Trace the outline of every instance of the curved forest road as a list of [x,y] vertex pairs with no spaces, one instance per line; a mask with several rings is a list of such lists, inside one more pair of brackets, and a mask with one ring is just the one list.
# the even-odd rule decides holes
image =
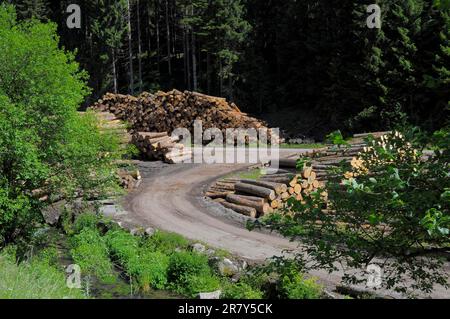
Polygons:
[[[274,256],[281,256],[284,250],[297,248],[299,243],[294,243],[275,234],[256,231],[249,232],[238,219],[229,218],[230,213],[219,205],[203,198],[203,191],[207,186],[220,177],[241,169],[245,169],[248,165],[226,164],[217,164],[209,165],[203,164],[155,165],[150,163],[141,163],[139,168],[143,177],[142,183],[138,190],[134,191],[124,198],[123,205],[135,221],[145,227],[151,226],[160,229],[180,234],[190,239],[203,242],[213,247],[224,249],[249,261],[258,262]],[[340,284],[342,272],[329,273],[321,270],[315,270],[309,274],[318,277],[320,282],[330,291]],[[437,287],[430,297],[439,298],[449,298],[449,292],[442,287]],[[377,290],[378,294],[391,296],[395,298],[403,298],[399,294],[390,291]]]

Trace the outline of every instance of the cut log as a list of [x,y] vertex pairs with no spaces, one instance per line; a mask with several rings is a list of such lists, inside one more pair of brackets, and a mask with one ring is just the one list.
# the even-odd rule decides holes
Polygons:
[[311,175],[312,171],[312,167],[308,167],[304,168],[302,175],[303,177],[307,179]]
[[276,194],[280,194],[285,191],[287,186],[283,184],[279,183],[267,182],[263,181],[259,181],[247,179],[244,179],[240,181],[243,183],[259,186],[267,188],[274,190]]
[[208,191],[210,192],[206,192],[205,196],[211,198],[211,199],[224,198],[222,199],[226,198],[227,195],[231,193],[227,192],[216,192]]
[[268,203],[262,202],[258,202],[250,200],[247,199],[241,196],[232,194],[228,194],[226,198],[227,201],[234,204],[251,207],[256,209],[256,211],[262,214],[265,214],[269,212],[270,206]]
[[276,195],[274,190],[267,188],[259,186],[247,184],[245,183],[238,183],[236,184],[235,185],[235,190],[239,192],[242,192],[247,194],[254,195],[265,198],[269,200],[272,200],[276,198]]
[[220,203],[225,207],[230,209],[238,213],[254,218],[256,218],[257,214],[257,212],[255,208],[244,206],[239,205],[231,203],[225,201]]

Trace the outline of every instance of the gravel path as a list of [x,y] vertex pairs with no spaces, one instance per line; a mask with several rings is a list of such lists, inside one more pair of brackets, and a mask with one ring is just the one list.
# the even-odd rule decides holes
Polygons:
[[[133,220],[144,227],[151,226],[167,231],[178,233],[190,239],[203,242],[213,247],[224,249],[249,261],[258,262],[274,256],[283,255],[286,249],[296,249],[299,245],[275,234],[246,230],[244,226],[245,218],[207,199],[202,196],[203,190],[216,179],[235,171],[244,169],[249,165],[223,164],[206,165],[202,164],[190,164],[168,165],[160,163],[152,163],[146,162],[138,165],[144,180],[139,188],[123,199],[123,206]],[[310,272],[310,274],[320,279],[321,283],[331,290],[340,283],[342,272],[329,273],[319,270]],[[450,292],[438,286],[431,296],[435,298],[450,298]],[[378,293],[398,298],[403,297],[393,292],[379,291]]]

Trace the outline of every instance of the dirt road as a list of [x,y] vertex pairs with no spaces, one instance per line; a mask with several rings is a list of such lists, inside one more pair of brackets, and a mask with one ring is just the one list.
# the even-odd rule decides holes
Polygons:
[[[163,230],[177,233],[193,240],[201,241],[213,247],[222,248],[251,261],[261,261],[276,255],[282,255],[284,250],[298,248],[297,244],[279,236],[272,234],[246,230],[238,220],[227,218],[230,213],[225,210],[219,205],[205,200],[202,195],[204,188],[219,177],[244,168],[248,165],[224,164],[207,165],[203,164],[188,164],[148,167],[149,163],[145,163],[140,167],[143,177],[143,182],[139,189],[126,197],[123,204],[124,208],[143,226],[153,226]],[[340,283],[342,273],[338,272],[331,274],[317,269],[309,274],[319,278],[324,285],[331,289]],[[431,296],[438,298],[449,297],[449,292],[439,286]],[[402,297],[392,292],[382,292],[381,293],[395,297]]]

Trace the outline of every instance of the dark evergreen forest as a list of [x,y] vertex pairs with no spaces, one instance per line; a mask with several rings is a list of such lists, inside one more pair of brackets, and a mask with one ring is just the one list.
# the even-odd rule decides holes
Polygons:
[[[52,2],[44,0],[9,0],[16,5],[19,18],[24,19],[32,17],[45,21],[51,20],[57,23],[61,43],[68,50],[77,50],[77,61],[89,74],[92,93],[85,105],[90,104],[107,92],[137,94],[142,91],[171,90],[192,90],[225,97],[237,103],[244,111],[271,119],[284,114],[280,123],[296,127],[298,133],[319,137],[336,128],[349,132],[387,129],[406,122],[430,130],[444,126],[448,118],[450,88],[450,54],[449,33],[450,19],[448,1],[438,0],[266,0],[69,0]],[[77,3],[81,9],[81,29],[69,29],[66,25],[68,4]],[[368,28],[366,21],[368,16],[367,6],[375,2],[381,7],[381,28]]]

